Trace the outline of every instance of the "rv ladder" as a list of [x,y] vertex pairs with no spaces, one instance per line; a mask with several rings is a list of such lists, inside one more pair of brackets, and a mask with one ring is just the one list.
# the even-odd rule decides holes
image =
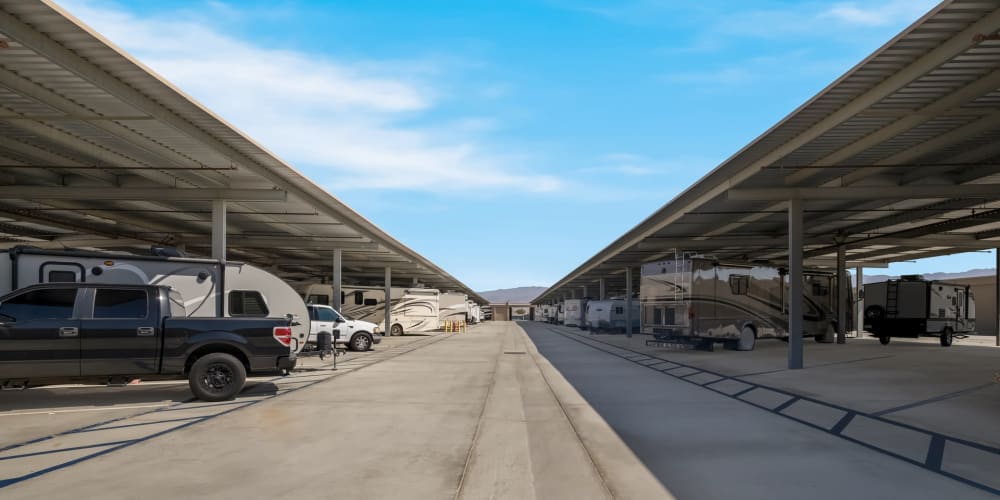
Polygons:
[[898,313],[898,282],[890,281],[887,283],[886,298],[886,312],[887,316],[896,316]]

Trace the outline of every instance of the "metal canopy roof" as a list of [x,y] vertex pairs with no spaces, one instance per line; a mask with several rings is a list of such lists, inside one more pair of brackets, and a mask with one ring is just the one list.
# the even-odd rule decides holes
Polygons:
[[212,200],[227,199],[229,257],[259,264],[291,279],[327,276],[332,272],[332,248],[342,248],[344,278],[362,284],[382,281],[385,266],[391,266],[394,284],[405,286],[415,279],[427,286],[464,292],[483,304],[488,302],[451,275],[375,226],[280,159],[48,0],[1,0],[0,5],[0,240],[4,246],[23,244],[52,248],[96,248],[135,251],[153,244],[179,245],[194,255],[211,253]]
[[605,278],[608,294],[625,292],[624,269],[667,257],[676,251],[704,253],[728,260],[786,262],[788,253],[788,199],[802,199],[805,204],[805,255],[807,266],[834,265],[838,245],[846,245],[849,265],[883,266],[888,263],[1000,246],[1000,36],[1000,2],[976,0],[945,1],[710,173],[547,290],[535,300],[536,304],[587,285],[594,296],[597,282]]

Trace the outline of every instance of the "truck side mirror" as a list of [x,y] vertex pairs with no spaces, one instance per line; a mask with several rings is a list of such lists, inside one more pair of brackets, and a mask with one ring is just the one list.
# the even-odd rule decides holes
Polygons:
[[335,318],[334,322],[337,323],[343,323],[345,322],[344,318],[338,316],[338,317]]

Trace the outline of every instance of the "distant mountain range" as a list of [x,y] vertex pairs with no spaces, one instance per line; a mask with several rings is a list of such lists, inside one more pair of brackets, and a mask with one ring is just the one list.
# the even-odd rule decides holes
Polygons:
[[547,289],[547,287],[533,286],[521,287],[477,292],[492,303],[500,303],[525,304],[529,303]]
[[[926,273],[921,275],[928,280],[939,280],[943,281],[985,276],[995,276],[995,270],[991,268],[987,269],[974,269],[957,273]],[[865,274],[864,279],[864,283],[869,283],[885,281],[889,279],[898,279],[898,276],[880,275],[871,275]]]

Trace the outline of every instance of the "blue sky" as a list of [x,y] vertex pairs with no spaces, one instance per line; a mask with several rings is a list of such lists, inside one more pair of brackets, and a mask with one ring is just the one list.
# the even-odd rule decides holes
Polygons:
[[[924,0],[875,0],[860,2],[604,0],[476,1],[264,1],[70,0],[61,5],[299,169],[375,223],[476,289],[551,284],[654,211],[929,10],[936,2]],[[992,266],[993,256],[981,253],[895,266],[890,272],[954,271]]]

